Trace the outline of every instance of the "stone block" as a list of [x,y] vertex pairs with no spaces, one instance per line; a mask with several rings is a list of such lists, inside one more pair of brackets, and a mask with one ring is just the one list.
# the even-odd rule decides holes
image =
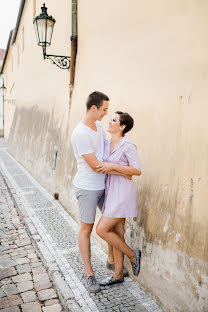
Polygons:
[[12,284],[10,284],[2,286],[2,290],[4,291],[7,296],[18,294],[19,292],[18,287],[17,289],[16,285]]
[[49,262],[51,263],[47,263],[48,271],[49,275],[52,276],[50,275],[54,274],[54,272],[59,271],[59,269],[56,263],[54,262]]
[[53,305],[59,303],[59,300],[57,299],[51,299],[49,300],[48,300],[44,302],[45,306],[48,306]]
[[15,226],[20,224],[21,222],[19,217],[13,217],[12,220],[12,222]]
[[12,277],[13,282],[16,283],[27,281],[32,280],[32,277],[30,273],[22,273],[24,274],[17,275],[14,277]]
[[0,299],[0,309],[8,308],[11,307],[16,306],[23,303],[21,297],[18,295],[11,295],[13,296],[5,297]]
[[34,253],[29,253],[28,256],[29,259],[37,258],[37,255]]
[[66,282],[59,273],[54,273],[53,280],[53,282],[58,292],[59,293],[60,293],[64,300],[68,300],[69,299],[74,298],[74,295]]
[[23,233],[25,234],[20,234],[20,239],[22,240],[25,239],[23,240],[27,239],[28,241],[29,237],[27,233]]
[[19,247],[15,244],[11,244],[13,245],[10,245],[10,249],[17,249]]
[[38,266],[40,267],[32,268],[32,273],[37,275],[42,273],[46,273],[46,270],[44,266]]
[[19,252],[16,250],[14,251],[12,251],[10,255],[12,256],[10,257],[17,256],[19,255]]
[[17,284],[17,286],[20,292],[23,292],[33,289],[33,282],[31,281],[24,281],[26,282],[21,282]]
[[34,283],[34,287],[36,290],[37,291],[45,289],[50,288],[52,285],[49,279],[50,278],[45,278],[47,279],[44,279]]
[[38,267],[43,265],[43,264],[40,260],[39,262],[33,263],[31,263],[31,267],[33,268]]
[[7,277],[15,276],[17,273],[17,272],[14,267],[9,267],[11,268],[5,268],[7,269],[0,270],[0,280],[1,280]]
[[21,240],[17,242],[17,246],[20,247],[26,246],[31,244],[31,240],[29,239],[24,239],[22,240]]
[[36,301],[37,299],[37,297],[34,291],[29,291],[22,293],[21,296],[24,303]]
[[53,288],[49,288],[51,289],[47,289],[39,291],[38,292],[38,296],[40,301],[43,301],[51,299],[57,298],[57,295]]
[[46,306],[48,307],[43,307],[43,312],[61,312],[62,310],[62,308],[60,304],[54,304],[56,305]]
[[[4,252],[4,254],[0,255],[0,261],[2,259],[9,260],[10,258],[10,257],[7,253],[8,250]],[[5,254],[5,253],[6,253],[7,254]]]
[[37,231],[33,224],[31,223],[27,223],[27,225],[31,234],[34,235],[38,232]]
[[48,278],[48,274],[46,273],[41,273],[33,276],[34,282],[37,282],[41,280],[46,279]]
[[26,257],[22,258],[16,259],[16,264],[20,265],[23,264],[29,263],[31,261],[27,258]]
[[16,263],[14,261],[7,257],[7,258],[0,259],[0,269],[2,269],[12,267],[16,265]]
[[21,305],[22,311],[23,312],[41,312],[41,305],[37,302],[33,302],[29,303],[25,303]]
[[20,310],[18,306],[14,306],[16,307],[12,307],[1,310],[1,312],[20,312]]
[[29,264],[24,264],[22,265],[18,265],[16,268],[19,274],[26,273],[30,273],[31,272],[31,268]]

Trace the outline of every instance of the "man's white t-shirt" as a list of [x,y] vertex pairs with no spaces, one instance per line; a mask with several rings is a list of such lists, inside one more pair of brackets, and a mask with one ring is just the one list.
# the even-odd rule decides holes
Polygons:
[[75,176],[73,183],[75,187],[86,190],[100,190],[105,189],[105,174],[100,174],[92,170],[91,168],[83,158],[82,155],[87,154],[94,153],[98,161],[103,162],[104,149],[105,133],[103,127],[96,121],[97,132],[92,129],[81,122],[76,126],[72,133],[71,139],[72,145],[77,162],[77,168],[78,170]]

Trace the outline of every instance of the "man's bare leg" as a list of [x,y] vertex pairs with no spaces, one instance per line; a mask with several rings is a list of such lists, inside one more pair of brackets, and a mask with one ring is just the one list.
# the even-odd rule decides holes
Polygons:
[[78,239],[79,247],[82,258],[84,265],[85,269],[85,273],[87,277],[94,275],[94,273],[91,264],[91,252],[90,241],[90,237],[92,230],[94,224],[89,224],[82,222],[81,221],[80,228]]

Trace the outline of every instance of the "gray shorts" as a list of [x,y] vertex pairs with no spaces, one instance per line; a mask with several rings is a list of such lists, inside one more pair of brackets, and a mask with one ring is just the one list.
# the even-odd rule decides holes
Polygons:
[[78,203],[79,211],[80,221],[89,224],[93,224],[95,221],[96,212],[97,206],[102,212],[102,208],[104,201],[104,190],[96,190],[94,191],[81,189],[76,187],[74,187],[75,195],[77,199]]

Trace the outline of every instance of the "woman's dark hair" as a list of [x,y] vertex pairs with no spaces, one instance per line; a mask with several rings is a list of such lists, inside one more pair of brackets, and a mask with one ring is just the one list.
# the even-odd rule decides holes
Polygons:
[[127,113],[119,111],[114,112],[119,115],[120,121],[120,125],[124,125],[126,126],[123,131],[122,136],[123,136],[133,128],[134,122],[133,118]]
[[88,96],[86,104],[87,111],[90,110],[90,109],[94,104],[97,108],[98,110],[102,105],[102,103],[105,99],[105,101],[109,101],[109,100],[108,96],[101,92],[96,91],[92,93]]

